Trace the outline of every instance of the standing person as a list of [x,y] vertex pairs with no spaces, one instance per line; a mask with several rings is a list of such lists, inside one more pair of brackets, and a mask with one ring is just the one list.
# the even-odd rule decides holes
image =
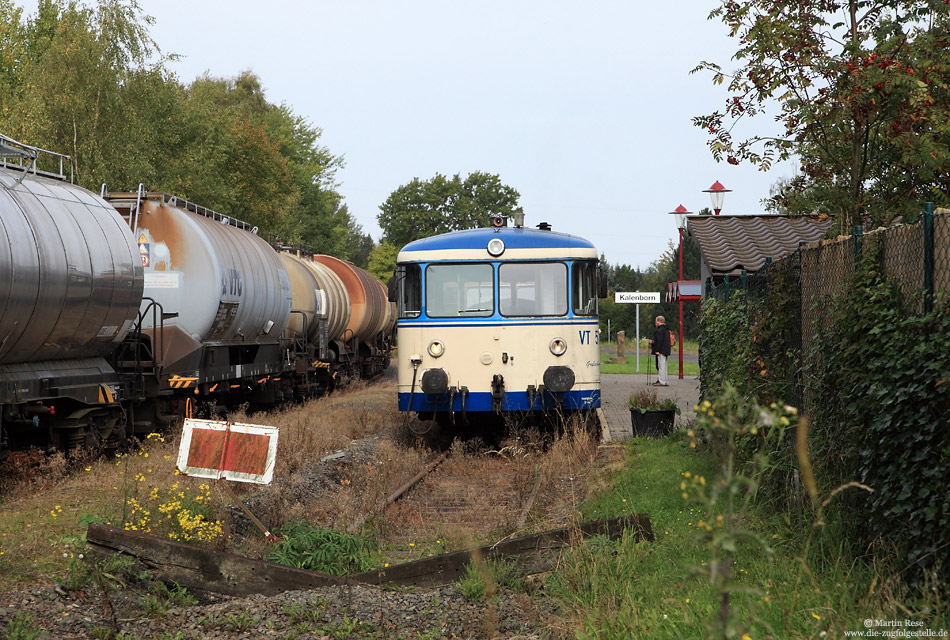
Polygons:
[[655,355],[657,359],[657,365],[658,379],[652,386],[668,386],[668,358],[671,352],[670,330],[665,323],[665,318],[662,316],[657,316],[655,320],[656,329],[653,338],[647,340],[651,347],[651,354]]

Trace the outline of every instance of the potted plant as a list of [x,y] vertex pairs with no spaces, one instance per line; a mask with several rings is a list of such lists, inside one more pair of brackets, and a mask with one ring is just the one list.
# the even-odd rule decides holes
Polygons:
[[646,437],[663,437],[672,431],[676,415],[681,411],[674,400],[670,398],[659,399],[656,390],[644,389],[629,395],[629,402],[633,436]]

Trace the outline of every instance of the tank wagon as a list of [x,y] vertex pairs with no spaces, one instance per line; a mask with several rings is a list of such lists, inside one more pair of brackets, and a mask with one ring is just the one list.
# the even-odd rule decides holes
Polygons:
[[125,415],[122,400],[128,397],[128,386],[110,359],[133,329],[142,299],[144,281],[142,264],[127,226],[113,208],[93,194],[66,181],[61,169],[57,172],[40,171],[35,164],[40,156],[59,165],[65,157],[0,138],[3,166],[0,170],[0,425],[0,443],[15,435],[23,445],[51,443],[62,448],[91,443],[95,437],[108,437],[124,427]]
[[417,413],[422,420],[434,419],[443,426],[488,424],[507,417],[521,420],[590,412],[600,406],[600,387],[598,298],[606,295],[606,278],[600,273],[597,249],[583,238],[552,231],[545,222],[535,229],[525,228],[521,219],[509,228],[505,218],[493,218],[491,227],[454,232],[411,242],[398,253],[396,274],[390,282],[390,292],[398,307],[398,409]]
[[94,446],[146,431],[187,411],[209,415],[242,403],[261,408],[322,394],[348,376],[374,376],[387,367],[396,312],[381,283],[362,269],[342,260],[264,241],[248,224],[167,194],[145,191],[95,194],[69,183],[63,173],[37,171],[34,160],[45,153],[68,163],[69,159],[1,137],[4,162],[0,169],[0,454],[30,445],[59,447]]

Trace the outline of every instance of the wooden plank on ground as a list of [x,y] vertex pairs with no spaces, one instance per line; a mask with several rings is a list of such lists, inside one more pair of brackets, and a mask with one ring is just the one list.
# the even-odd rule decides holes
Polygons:
[[274,595],[283,591],[305,589],[344,583],[343,578],[254,559],[148,535],[140,532],[128,531],[99,524],[90,524],[87,533],[87,544],[93,552],[109,555],[119,552],[133,556],[147,567],[156,570],[164,580],[171,581],[188,588],[239,596],[255,594]]
[[573,540],[583,536],[602,535],[615,539],[627,531],[638,541],[654,541],[650,519],[645,515],[632,515],[534,534],[472,549],[443,554],[386,568],[343,577],[333,576],[249,558],[98,524],[90,524],[87,533],[87,544],[93,552],[109,555],[118,552],[135,557],[144,565],[157,571],[161,578],[189,588],[238,596],[255,594],[272,595],[289,590],[300,590],[345,583],[388,584],[407,586],[429,586],[454,582],[462,576],[468,563],[477,558],[496,559],[512,559],[524,573],[535,573],[549,569],[560,551]]
[[430,586],[454,582],[463,576],[467,564],[475,558],[498,559],[516,558],[523,573],[536,573],[550,569],[556,559],[558,551],[580,536],[604,535],[614,539],[619,538],[628,528],[637,541],[653,541],[654,537],[648,515],[633,515],[586,523],[577,527],[567,527],[513,539],[482,547],[443,554],[386,568],[349,576],[354,580],[374,584],[392,584],[406,586]]

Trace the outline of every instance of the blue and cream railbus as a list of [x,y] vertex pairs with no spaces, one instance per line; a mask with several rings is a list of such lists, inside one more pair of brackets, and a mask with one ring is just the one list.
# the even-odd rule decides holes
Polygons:
[[453,232],[412,242],[400,250],[390,295],[398,302],[398,404],[400,411],[416,412],[421,420],[436,420],[440,425],[479,424],[500,416],[539,417],[592,411],[600,406],[600,375],[598,298],[606,295],[606,280],[600,275],[597,249],[583,238],[552,231],[545,222],[532,229],[517,223],[508,228],[506,219],[495,217],[491,227]]

